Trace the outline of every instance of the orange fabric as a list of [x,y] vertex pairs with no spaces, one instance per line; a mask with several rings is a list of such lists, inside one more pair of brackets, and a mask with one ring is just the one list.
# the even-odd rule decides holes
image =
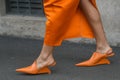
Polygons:
[[109,52],[113,50],[112,49],[111,47],[109,50],[104,53],[96,52],[98,51],[93,52],[93,53],[90,59],[87,60],[76,64],[75,65],[79,67],[84,67],[82,66],[86,67],[95,66],[105,64],[110,64],[110,61],[106,58],[114,56],[116,54],[113,52]]
[[92,56],[89,60],[84,61],[77,64],[74,64],[79,67],[84,67],[82,66],[86,67],[95,66],[105,64],[110,64],[110,62],[106,57],[106,55],[99,53],[94,52]]
[[[46,22],[46,30],[44,40],[44,44],[51,46],[60,46],[63,40],[70,38],[80,37],[89,38],[94,38],[94,35],[92,30],[83,12],[80,8],[79,6],[80,0],[43,0],[44,6],[44,11],[47,19]],[[90,0],[95,7],[97,8],[95,0]]]
[[39,74],[46,73],[50,74],[51,72],[51,71],[48,67],[44,67],[40,69],[37,68],[37,62],[35,60],[32,65],[25,67],[17,69],[16,68],[16,72],[20,72],[28,74]]

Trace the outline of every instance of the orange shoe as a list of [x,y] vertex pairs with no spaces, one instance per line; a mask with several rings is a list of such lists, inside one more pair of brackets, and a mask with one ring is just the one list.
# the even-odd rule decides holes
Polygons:
[[[39,74],[46,73],[51,74],[51,71],[47,66],[40,69],[37,69],[37,62],[35,60],[32,65],[25,67],[17,69],[16,68],[16,72],[20,72],[28,74]],[[56,62],[55,62],[51,65],[49,66],[55,66],[56,64]]]
[[110,62],[107,58],[107,57],[111,57],[115,55],[115,53],[111,52],[113,53],[109,53],[109,51],[113,48],[110,48],[107,52],[103,54],[98,52],[94,52],[92,56],[89,60],[84,61],[80,63],[75,64],[75,66],[79,66],[78,67],[82,66],[86,67],[95,66],[103,64],[110,64]]

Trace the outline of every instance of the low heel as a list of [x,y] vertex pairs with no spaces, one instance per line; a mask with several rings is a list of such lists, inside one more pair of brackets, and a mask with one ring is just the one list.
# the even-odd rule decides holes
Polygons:
[[51,70],[47,67],[45,67],[41,69],[38,71],[38,74],[45,73],[51,74]]
[[105,64],[110,64],[110,61],[108,59],[105,58],[101,59],[98,63],[97,61],[96,65]]

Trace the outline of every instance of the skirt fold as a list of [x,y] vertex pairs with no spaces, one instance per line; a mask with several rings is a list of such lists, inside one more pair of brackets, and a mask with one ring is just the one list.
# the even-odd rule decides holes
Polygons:
[[[44,39],[44,43],[45,45],[54,46],[60,46],[63,40],[71,38],[81,37],[86,38],[94,38],[94,35],[90,25],[87,20],[83,12],[80,8],[79,5],[80,7],[80,0],[44,0],[43,5],[44,3],[44,9],[45,15],[47,19],[46,22],[46,26]],[[97,8],[95,0],[90,0],[93,5]]]

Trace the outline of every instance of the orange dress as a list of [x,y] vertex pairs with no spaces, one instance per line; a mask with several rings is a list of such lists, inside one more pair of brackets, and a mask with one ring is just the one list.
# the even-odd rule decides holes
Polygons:
[[[87,38],[94,38],[94,35],[90,25],[87,20],[83,12],[80,7],[80,0],[43,0],[44,9],[45,15],[47,19],[46,22],[46,26],[44,39],[44,43],[45,45],[54,46],[60,46],[63,40],[70,38],[80,37]],[[96,4],[96,0],[90,0],[93,5],[94,5],[96,9],[97,8]]]

